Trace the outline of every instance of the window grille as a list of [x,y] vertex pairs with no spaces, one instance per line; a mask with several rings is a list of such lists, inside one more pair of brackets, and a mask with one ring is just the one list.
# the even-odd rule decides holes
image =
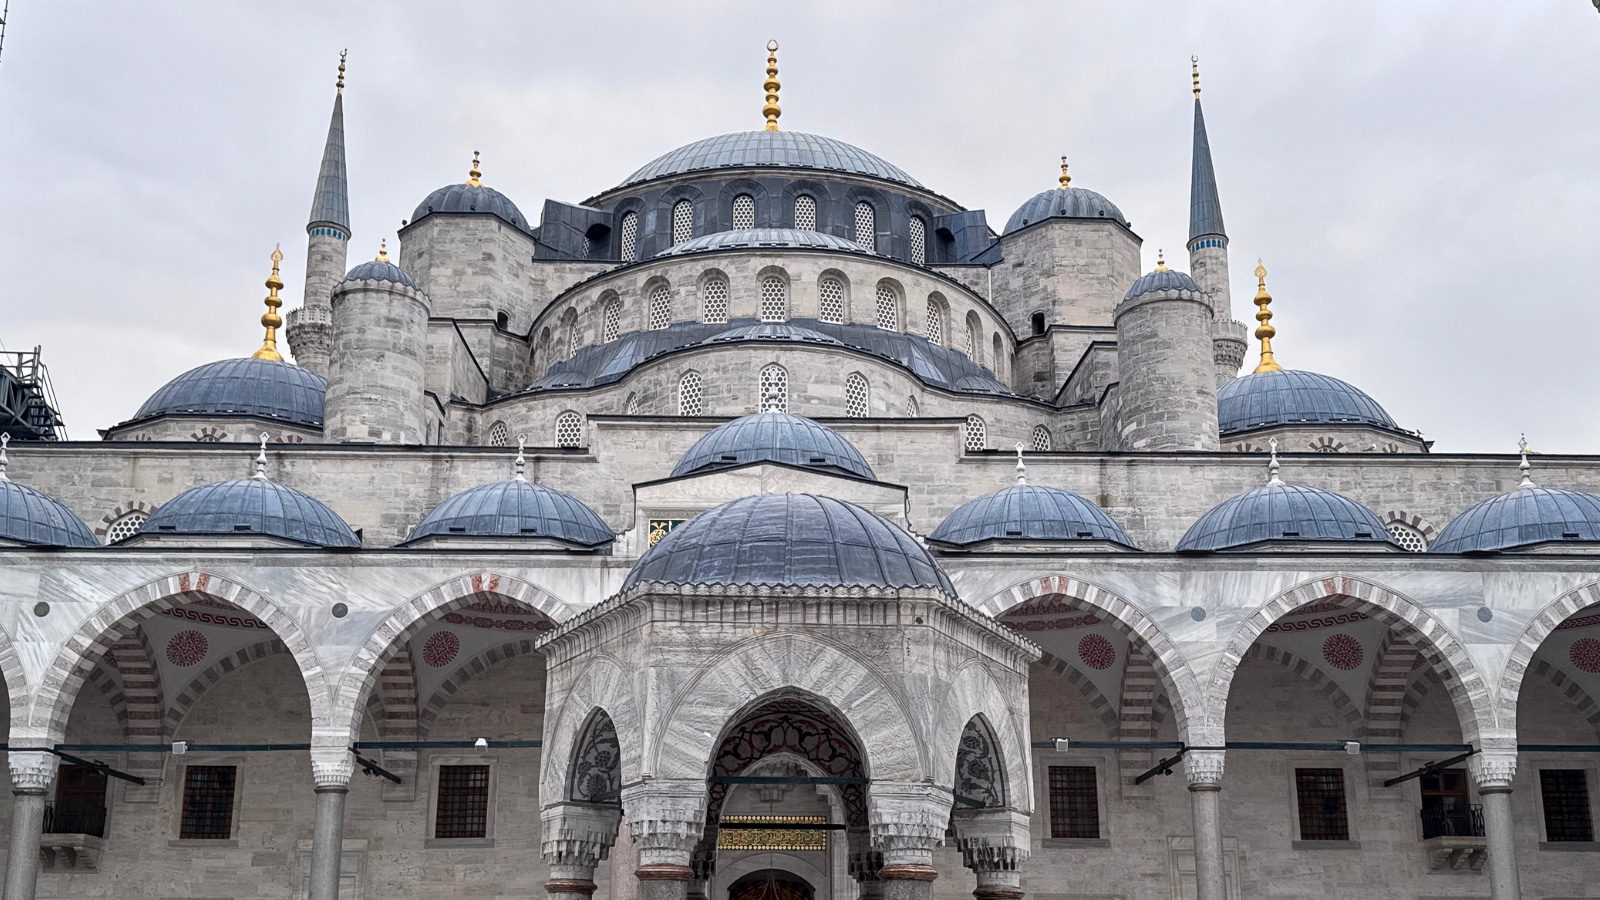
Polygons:
[[691,371],[684,374],[680,380],[679,395],[679,416],[698,416],[702,414],[703,407],[702,396],[702,377],[699,373]]
[[623,216],[620,232],[620,257],[623,262],[637,262],[638,217],[636,213],[630,212]]
[[869,410],[869,385],[867,379],[859,373],[852,373],[847,377],[845,396],[845,413],[846,417],[861,418],[867,417]]
[[1540,776],[1546,835],[1548,842],[1593,842],[1594,836],[1586,769],[1541,769]]
[[808,195],[800,195],[795,199],[794,214],[794,227],[799,230],[816,231],[816,204],[814,198]]
[[661,330],[671,325],[671,289],[665,285],[657,285],[651,292],[649,296],[649,330]]
[[857,203],[855,209],[855,243],[871,251],[876,251],[876,241],[875,212],[870,203],[863,201]]
[[788,378],[786,370],[776,364],[770,364],[759,371],[759,412],[788,412]]
[[135,511],[126,514],[116,519],[107,527],[106,542],[110,544],[130,537],[137,533],[148,517],[146,513]]
[[687,199],[678,201],[674,206],[672,220],[672,244],[680,244],[690,240],[693,235],[693,207],[691,202]]
[[1049,800],[1051,839],[1100,839],[1096,769],[1091,766],[1050,766],[1049,771]]
[[906,416],[910,418],[916,418],[919,414],[919,405],[915,397],[908,397],[906,407]]
[[1350,840],[1343,769],[1334,768],[1297,768],[1295,772],[1296,790],[1301,840],[1314,841],[1345,841]]
[[567,358],[570,359],[581,349],[583,345],[581,328],[575,320],[569,322],[568,340],[567,349]]
[[636,393],[630,393],[625,405],[625,414],[630,416],[640,414],[641,410],[641,404]]
[[590,258],[592,253],[592,240],[586,235],[582,240],[580,250],[580,258],[586,260]]
[[502,421],[497,421],[490,427],[488,443],[490,447],[506,447],[509,443],[509,427]]
[[943,345],[943,318],[942,311],[937,303],[931,299],[927,302],[925,336],[928,341],[936,345]]
[[1034,429],[1032,439],[1032,450],[1037,451],[1050,451],[1052,448],[1052,437],[1048,428],[1040,424]]
[[556,424],[556,431],[557,445],[561,447],[578,447],[582,445],[583,433],[582,417],[577,412],[566,412],[557,417]]
[[910,249],[910,261],[916,265],[926,265],[926,227],[924,221],[919,217],[913,217],[910,221],[909,239]]
[[702,283],[702,318],[705,323],[726,323],[728,319],[728,309],[729,287],[727,282],[721,278],[711,278]]
[[233,837],[231,832],[237,773],[237,766],[189,766],[185,769],[183,801],[179,839],[214,840],[225,840]]
[[732,228],[737,229],[751,229],[755,227],[755,202],[749,194],[740,194],[734,198],[732,206]]
[[966,353],[973,362],[981,364],[978,354],[978,339],[976,330],[973,327],[973,323],[969,320],[966,325],[965,343],[966,347]]
[[760,296],[760,320],[768,322],[777,322],[786,321],[788,317],[786,286],[783,280],[776,276],[769,276],[762,281]]
[[965,449],[970,452],[981,451],[987,447],[986,435],[986,427],[984,422],[978,415],[968,415],[965,424]]
[[1426,539],[1420,531],[1403,522],[1391,521],[1385,526],[1393,538],[1405,551],[1418,553],[1427,551],[1427,544]]
[[439,767],[434,838],[485,838],[487,834],[490,766],[486,765],[456,765]]
[[827,277],[821,280],[819,284],[819,318],[823,323],[842,324],[844,320],[844,287],[842,282],[835,278]]
[[1466,770],[1462,768],[1440,769],[1421,776],[1418,781],[1422,807],[1421,812],[1424,839],[1442,836],[1484,836],[1481,807],[1470,804]]
[[894,290],[889,285],[880,283],[876,289],[876,323],[878,328],[885,330],[894,331],[898,330],[898,322],[897,297]]
[[603,340],[609,342],[617,339],[620,328],[620,318],[621,304],[619,300],[613,299],[606,304],[603,314]]

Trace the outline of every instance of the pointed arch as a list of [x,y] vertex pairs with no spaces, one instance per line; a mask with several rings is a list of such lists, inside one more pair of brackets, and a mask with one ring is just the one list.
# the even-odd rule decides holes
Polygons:
[[126,739],[131,743],[161,743],[167,734],[165,723],[166,700],[155,655],[149,643],[146,631],[141,627],[137,627],[110,648],[103,662],[117,673],[121,689],[113,702]]
[[[1124,663],[1117,714],[1116,741],[1131,743],[1147,743],[1156,740],[1160,719],[1157,709],[1158,697],[1163,697],[1160,690],[1160,678],[1146,649],[1136,642],[1130,642]],[[1153,752],[1148,749],[1118,750],[1119,771],[1124,785],[1131,785],[1134,778],[1151,767],[1154,760]]]
[[640,781],[643,762],[644,725],[640,700],[635,695],[633,678],[618,659],[597,653],[578,674],[553,710],[547,710],[539,795],[551,799],[566,796],[567,781],[579,743],[579,736],[596,710],[603,710],[616,728],[620,758],[619,763],[624,785]]
[[590,712],[578,736],[567,774],[565,799],[590,803],[620,803],[622,779],[620,744],[615,724],[603,708],[596,708]]
[[1591,729],[1600,737],[1600,707],[1582,685],[1545,659],[1539,659],[1534,661],[1530,671],[1532,675],[1547,681],[1575,706],[1576,710],[1584,716]]
[[1364,740],[1365,730],[1362,711],[1335,680],[1329,679],[1319,665],[1281,648],[1258,642],[1252,644],[1244,659],[1259,660],[1275,664],[1306,680],[1318,694],[1322,695],[1332,703],[1345,723],[1350,726],[1354,740]]
[[992,728],[981,712],[971,717],[963,729],[957,746],[953,788],[959,803],[963,798],[968,804],[975,800],[987,809],[1009,806],[1009,796],[1005,769],[997,739]]
[[225,656],[201,672],[185,686],[176,692],[165,714],[165,730],[167,735],[176,735],[190,711],[224,676],[269,657],[289,653],[286,645],[279,639],[269,639],[248,645]]
[[465,685],[497,665],[517,657],[535,654],[534,638],[529,637],[487,648],[454,669],[420,708],[415,728],[416,740],[424,740],[430,733],[433,726],[444,709]]
[[1512,646],[1498,680],[1495,709],[1501,729],[1514,735],[1516,727],[1517,706],[1523,681],[1533,663],[1533,658],[1546,638],[1564,622],[1586,608],[1600,604],[1600,581],[1592,581],[1564,593],[1548,603],[1532,616]]

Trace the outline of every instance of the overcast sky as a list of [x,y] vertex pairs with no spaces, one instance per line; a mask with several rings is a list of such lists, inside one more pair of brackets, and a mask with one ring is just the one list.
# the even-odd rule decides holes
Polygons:
[[1069,154],[1075,181],[1116,201],[1144,240],[1146,268],[1161,248],[1185,267],[1191,118],[1189,55],[1201,57],[1205,107],[1231,245],[1235,318],[1248,319],[1257,256],[1270,267],[1279,362],[1352,381],[1443,451],[1511,451],[1520,431],[1543,452],[1600,452],[1600,271],[1600,16],[1589,0],[1370,0],[1366,2],[953,2],[675,3],[215,2],[12,0],[0,71],[0,339],[9,350],[42,345],[72,438],[126,419],[159,385],[196,364],[255,351],[271,246],[282,241],[289,308],[299,303],[307,219],[341,48],[350,48],[346,109],[354,262],[369,257],[432,188],[464,179],[473,149],[483,151],[485,179],[535,218],[545,197],[577,202],[614,185],[654,156],[701,137],[759,127],[765,40],[781,41],[782,127],[837,137],[884,157],[998,227],[1029,195],[1054,185],[1058,155]]

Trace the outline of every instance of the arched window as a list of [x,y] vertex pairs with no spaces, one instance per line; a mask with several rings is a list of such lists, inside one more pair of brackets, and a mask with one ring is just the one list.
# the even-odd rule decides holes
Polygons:
[[869,412],[869,384],[866,378],[859,373],[851,373],[847,378],[845,388],[845,413],[846,417],[862,418],[867,417]]
[[920,217],[913,217],[910,221],[909,232],[910,262],[916,265],[926,265],[926,224]]
[[744,229],[751,229],[755,227],[755,203],[753,197],[747,194],[740,194],[733,199],[732,208],[732,227],[737,230]]
[[1004,355],[1002,341],[1000,335],[997,333],[992,336],[992,355],[991,362],[993,372],[997,378],[1004,378],[1003,367]]
[[576,311],[569,308],[562,318],[562,325],[567,335],[564,358],[569,359],[582,347],[582,336]]
[[763,412],[788,412],[788,378],[786,370],[774,362],[760,369],[758,386],[759,394],[758,411]]
[[778,322],[787,321],[788,317],[787,295],[786,284],[782,278],[772,275],[762,279],[760,294],[760,320],[768,322]]
[[106,543],[111,544],[137,534],[140,528],[149,517],[145,512],[135,510],[129,512],[114,520],[107,526],[105,535]]
[[556,422],[556,439],[558,447],[577,447],[582,446],[583,434],[583,421],[581,415],[576,412],[569,411],[558,415]]
[[855,243],[871,251],[876,251],[876,241],[875,213],[871,204],[865,201],[856,203],[854,219],[855,227]]
[[826,323],[842,324],[844,320],[844,284],[838,279],[827,275],[819,281],[819,320]]
[[638,216],[633,212],[628,212],[623,217],[620,228],[620,259],[625,262],[637,262]]
[[679,416],[698,416],[702,414],[703,407],[702,392],[702,376],[697,372],[691,371],[684,374],[680,380],[679,391]]
[[672,216],[672,241],[674,245],[683,243],[691,239],[693,235],[693,206],[690,200],[683,199],[674,204]]
[[509,429],[505,422],[501,421],[497,421],[490,426],[488,440],[489,447],[504,447],[508,445],[509,441]]
[[706,323],[726,323],[728,319],[728,307],[729,289],[728,282],[719,276],[706,279],[702,284],[702,321]]
[[925,336],[928,341],[936,345],[943,345],[943,311],[939,303],[931,298],[927,301],[926,316]]
[[582,238],[580,249],[580,258],[586,260],[591,257],[593,250],[593,242],[587,235]]
[[651,290],[649,297],[649,319],[648,324],[649,330],[660,330],[669,326],[672,320],[671,305],[671,288],[664,284],[659,284]]
[[794,206],[794,227],[799,230],[805,230],[812,231],[816,230],[816,202],[810,195],[801,195],[796,198]]
[[975,314],[969,313],[965,325],[965,352],[973,362],[981,365],[979,338],[979,328]]
[[908,397],[906,405],[906,416],[909,418],[916,418],[919,414],[919,405],[915,397]]
[[876,324],[879,329],[894,331],[898,330],[898,299],[896,293],[892,287],[885,283],[880,282],[876,289]]
[[1427,551],[1427,539],[1421,531],[1402,521],[1389,521],[1386,526],[1394,541],[1407,551],[1419,553]]
[[625,404],[625,414],[630,416],[640,414],[641,410],[641,405],[636,393],[630,393]]
[[616,340],[619,334],[621,305],[620,299],[612,298],[604,306],[602,315],[603,321],[602,333],[604,342]]
[[1043,425],[1039,425],[1033,430],[1032,445],[1032,450],[1037,451],[1050,451],[1052,448],[1052,437],[1048,428]]
[[978,415],[970,415],[966,418],[964,443],[965,449],[970,452],[982,451],[987,448],[986,427],[984,421]]

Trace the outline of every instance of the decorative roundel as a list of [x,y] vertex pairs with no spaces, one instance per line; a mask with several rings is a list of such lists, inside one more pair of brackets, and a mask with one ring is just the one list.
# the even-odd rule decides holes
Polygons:
[[460,640],[452,631],[440,631],[428,638],[423,649],[423,661],[431,667],[441,667],[448,664],[457,657],[460,647]]
[[1581,671],[1587,673],[1600,673],[1600,640],[1593,638],[1582,638],[1573,642],[1569,650],[1569,657],[1573,664]]
[[168,642],[165,649],[166,659],[175,666],[184,667],[194,666],[204,659],[208,651],[208,641],[201,632],[194,630],[186,630],[176,633]]
[[1364,659],[1364,652],[1360,643],[1354,638],[1346,634],[1340,633],[1332,635],[1324,642],[1322,650],[1324,658],[1329,664],[1338,669],[1348,671],[1357,668]]
[[1088,634],[1080,640],[1078,646],[1078,655],[1083,662],[1090,667],[1097,670],[1103,670],[1109,668],[1114,662],[1116,658],[1115,648],[1107,638],[1098,634]]

